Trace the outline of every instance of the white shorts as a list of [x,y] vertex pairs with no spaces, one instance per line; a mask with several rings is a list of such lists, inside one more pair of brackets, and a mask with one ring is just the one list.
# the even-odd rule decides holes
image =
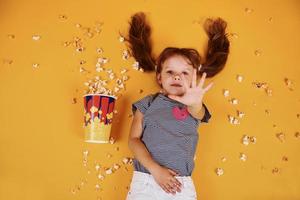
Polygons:
[[177,180],[181,182],[182,186],[181,188],[181,192],[176,192],[176,194],[174,195],[170,193],[167,193],[157,184],[152,175],[145,173],[134,171],[129,191],[126,200],[196,200],[197,198],[195,189],[193,181],[191,177],[189,176],[176,176]]

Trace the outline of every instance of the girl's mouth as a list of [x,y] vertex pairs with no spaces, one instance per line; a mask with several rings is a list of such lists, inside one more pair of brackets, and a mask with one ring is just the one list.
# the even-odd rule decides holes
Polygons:
[[178,84],[171,84],[171,86],[176,87],[182,87],[182,85]]

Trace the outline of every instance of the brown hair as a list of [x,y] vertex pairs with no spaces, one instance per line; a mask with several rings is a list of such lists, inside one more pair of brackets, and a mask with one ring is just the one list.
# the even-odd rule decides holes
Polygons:
[[156,60],[152,54],[152,47],[150,39],[151,32],[151,28],[146,22],[146,18],[144,13],[140,12],[133,15],[131,18],[129,33],[129,38],[125,38],[129,44],[129,47],[133,56],[139,64],[139,67],[146,71],[155,71],[160,74],[162,67],[163,62],[170,57],[175,55],[179,55],[185,57],[190,63],[194,68],[198,69],[200,63],[202,66],[200,71],[196,70],[198,74],[207,73],[207,77],[212,77],[219,73],[224,67],[229,53],[229,48],[230,44],[227,35],[225,31],[227,24],[223,19],[219,18],[214,20],[209,18],[205,21],[204,28],[209,38],[208,43],[207,49],[205,55],[204,61],[202,61],[201,57],[197,50],[190,48],[186,48],[168,47],[163,50]]

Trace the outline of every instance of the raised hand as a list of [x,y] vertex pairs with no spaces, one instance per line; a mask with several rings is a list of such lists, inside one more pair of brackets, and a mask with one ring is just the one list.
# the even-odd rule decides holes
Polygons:
[[205,93],[212,87],[213,83],[212,81],[208,86],[207,85],[204,89],[204,84],[206,76],[206,72],[205,74],[204,72],[198,85],[197,84],[197,72],[195,68],[193,71],[193,72],[191,85],[188,84],[185,78],[181,77],[182,81],[183,79],[183,84],[185,91],[185,93],[181,96],[172,95],[168,95],[168,97],[184,104],[191,107],[196,106],[202,105],[202,100]]

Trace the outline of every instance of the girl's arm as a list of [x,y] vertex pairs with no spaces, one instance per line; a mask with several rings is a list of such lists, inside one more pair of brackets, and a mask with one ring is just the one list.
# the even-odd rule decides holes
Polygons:
[[131,127],[128,141],[128,145],[130,149],[133,153],[135,158],[145,167],[151,172],[153,168],[154,168],[160,165],[159,164],[153,160],[153,159],[149,152],[146,148],[144,144],[140,139],[142,134],[142,128],[143,114],[137,109],[134,115],[133,121]]

